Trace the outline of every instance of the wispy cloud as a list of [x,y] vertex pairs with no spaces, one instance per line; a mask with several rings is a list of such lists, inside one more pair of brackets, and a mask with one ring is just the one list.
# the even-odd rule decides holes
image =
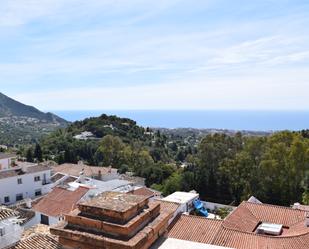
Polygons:
[[[279,11],[274,1],[245,2],[241,1],[202,1],[166,0],[150,1],[134,0],[130,1],[114,0],[3,0],[0,7],[0,85],[2,90],[32,104],[38,105],[44,109],[57,109],[69,106],[74,109],[127,108],[224,108],[280,108],[309,108],[303,95],[306,90],[309,74],[305,69],[309,66],[309,38],[307,29],[309,22],[307,15],[309,6],[300,2],[294,3],[285,0]],[[293,93],[299,100],[288,103],[288,93]],[[271,100],[270,95],[275,90],[267,91],[271,87],[276,90],[277,97]],[[74,97],[88,99],[84,102],[74,101]],[[303,90],[299,92],[293,90],[291,84]],[[63,106],[69,96],[71,104]],[[99,95],[107,96],[103,100]]]

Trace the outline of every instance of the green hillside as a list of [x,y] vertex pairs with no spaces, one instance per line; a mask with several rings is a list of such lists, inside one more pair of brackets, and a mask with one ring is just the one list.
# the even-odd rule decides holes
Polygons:
[[35,108],[21,103],[1,93],[0,94],[0,144],[12,146],[31,143],[41,138],[42,136],[62,127],[66,127],[68,123],[67,121],[51,113],[46,113],[42,112]]

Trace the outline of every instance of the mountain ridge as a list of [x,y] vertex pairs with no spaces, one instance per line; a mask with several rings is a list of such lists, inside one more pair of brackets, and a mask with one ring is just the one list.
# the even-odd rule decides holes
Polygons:
[[17,146],[21,144],[26,144],[33,143],[39,140],[42,136],[47,135],[59,128],[64,128],[70,123],[62,118],[54,114],[49,112],[45,113],[32,106],[21,103],[9,97],[2,93],[0,93],[0,144],[11,146]]
[[32,106],[24,104],[15,100],[0,92],[0,117],[9,117],[13,116],[20,117],[26,117],[35,118],[41,121],[45,121],[55,123],[63,124],[67,124],[69,122],[64,119],[54,114],[49,112],[45,113]]

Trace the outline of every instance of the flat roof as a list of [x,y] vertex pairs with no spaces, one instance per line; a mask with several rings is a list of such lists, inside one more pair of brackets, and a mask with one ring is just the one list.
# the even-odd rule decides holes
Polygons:
[[162,199],[165,201],[173,202],[183,204],[188,202],[194,199],[199,197],[199,194],[195,193],[185,192],[174,192],[174,193]]
[[51,170],[48,166],[44,165],[33,165],[35,166],[31,166],[27,167],[27,171],[25,172],[19,167],[16,168],[18,169],[13,168],[6,170],[0,171],[0,179],[4,179],[6,178],[13,177],[21,175],[32,174],[40,172],[42,172],[46,171]]
[[16,154],[12,154],[0,152],[0,160],[3,159],[13,158],[17,156]]
[[86,201],[78,205],[81,206],[89,206],[93,208],[118,212],[125,212],[131,208],[145,202],[148,198],[144,196],[133,195],[117,192],[105,192],[95,198],[87,201]]
[[194,249],[233,249],[231,248],[218,246],[207,244],[189,241],[176,239],[172,238],[167,238],[167,239],[162,242],[162,243],[158,245],[154,245],[151,249]]

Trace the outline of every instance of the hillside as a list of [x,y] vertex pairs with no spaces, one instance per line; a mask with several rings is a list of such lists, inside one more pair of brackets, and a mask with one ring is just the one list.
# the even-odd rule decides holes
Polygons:
[[0,144],[3,144],[13,146],[17,144],[23,144],[30,143],[38,139],[43,135],[51,132],[58,128],[66,127],[68,123],[67,121],[51,113],[45,113],[39,110],[34,107],[26,105],[15,100],[1,93],[0,94]]

